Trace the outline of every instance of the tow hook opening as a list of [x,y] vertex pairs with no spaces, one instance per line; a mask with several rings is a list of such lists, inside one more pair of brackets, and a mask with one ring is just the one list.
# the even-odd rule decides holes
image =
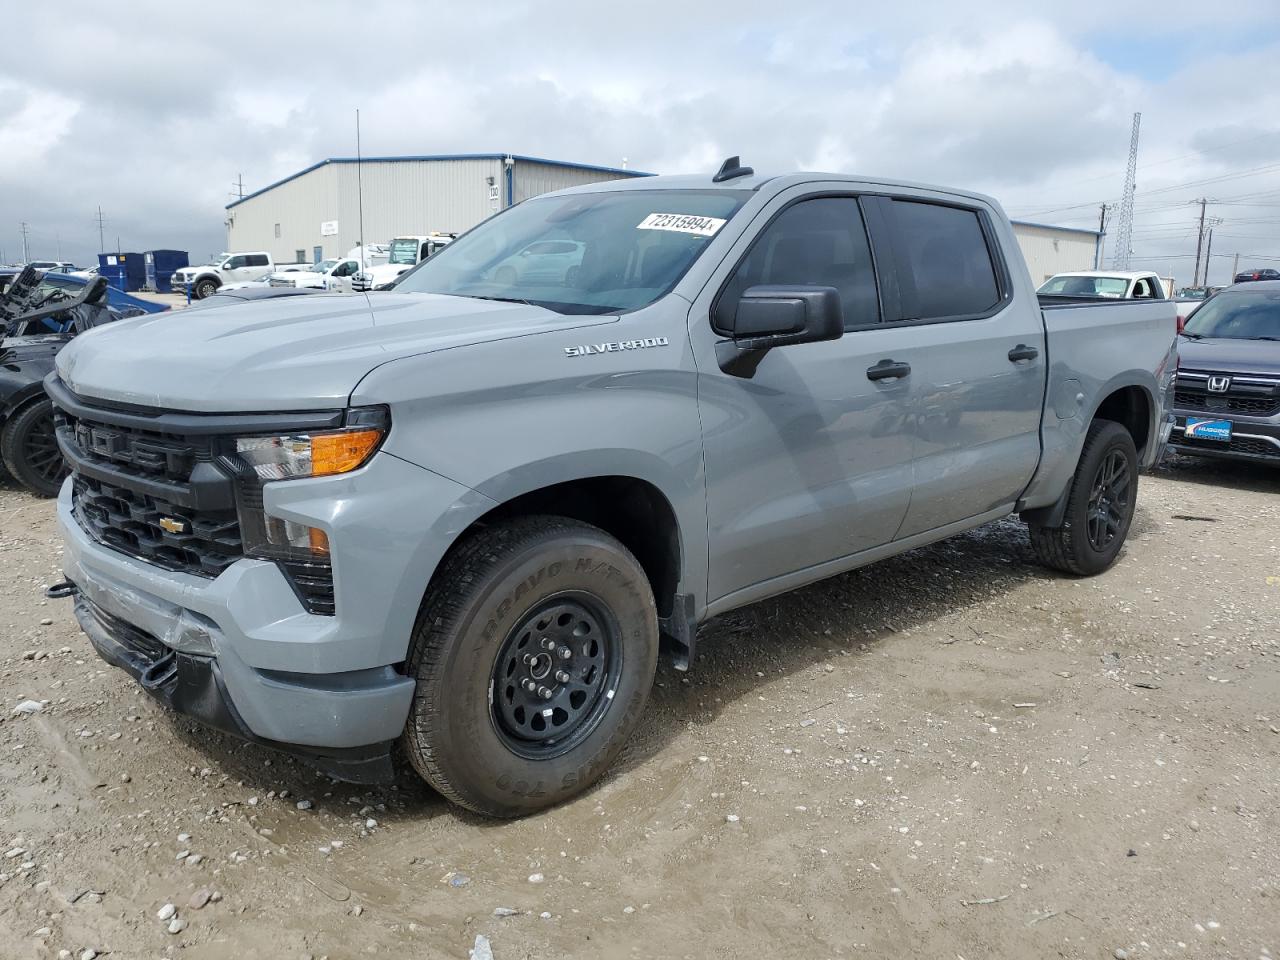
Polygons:
[[78,588],[73,582],[63,580],[48,587],[44,591],[44,596],[49,599],[60,599],[72,597],[78,592]]

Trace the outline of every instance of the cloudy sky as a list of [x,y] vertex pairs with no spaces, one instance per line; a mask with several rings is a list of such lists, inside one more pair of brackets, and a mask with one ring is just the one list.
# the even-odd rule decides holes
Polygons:
[[354,154],[353,113],[361,108],[364,154],[504,151],[673,173],[712,170],[731,152],[760,170],[827,169],[923,180],[991,192],[1014,217],[1079,226],[1096,226],[1100,204],[1120,200],[1133,111],[1143,113],[1133,261],[1190,282],[1200,196],[1214,200],[1213,283],[1225,280],[1233,264],[1280,266],[1280,22],[1274,0],[1236,0],[1229,7],[1177,0],[1078,0],[1070,5],[986,0],[865,5],[848,2],[617,3],[462,3],[124,4],[112,8],[70,0],[55,17],[23,17],[20,38],[9,23],[0,64],[0,262],[21,258],[20,220],[29,223],[31,257],[92,262],[98,249],[97,208],[105,213],[107,246],[135,250],[175,246],[200,257],[224,248],[223,210],[238,175],[249,192],[325,157]]

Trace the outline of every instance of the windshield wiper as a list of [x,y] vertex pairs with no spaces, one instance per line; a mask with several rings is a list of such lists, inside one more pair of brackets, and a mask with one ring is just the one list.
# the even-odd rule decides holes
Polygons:
[[1196,340],[1203,339],[1203,335],[1196,333],[1188,332],[1184,330],[1181,335],[1187,338]]
[[1280,336],[1264,335],[1258,336],[1243,337],[1239,339],[1253,340],[1274,341],[1280,341]]
[[486,296],[470,294],[462,294],[460,295],[475,299],[498,302],[515,303],[531,306],[536,305],[531,302],[522,298],[491,296]]

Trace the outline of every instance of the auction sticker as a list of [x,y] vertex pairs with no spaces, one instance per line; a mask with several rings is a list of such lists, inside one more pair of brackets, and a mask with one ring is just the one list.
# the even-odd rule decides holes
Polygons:
[[726,223],[725,219],[701,216],[666,213],[652,213],[638,225],[637,229],[672,231],[711,237]]

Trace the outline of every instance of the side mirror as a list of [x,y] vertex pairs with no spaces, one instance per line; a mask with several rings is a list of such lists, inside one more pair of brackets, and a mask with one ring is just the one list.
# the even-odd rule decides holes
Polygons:
[[722,370],[733,375],[750,378],[769,349],[782,346],[839,339],[844,334],[844,322],[839,293],[835,288],[798,285],[758,285],[747,289],[740,298],[732,319],[732,339],[717,344],[717,356]]
[[839,293],[835,288],[792,285],[759,285],[747,289],[740,298],[734,316],[733,337],[742,348],[761,348],[836,339],[843,335],[844,326]]

